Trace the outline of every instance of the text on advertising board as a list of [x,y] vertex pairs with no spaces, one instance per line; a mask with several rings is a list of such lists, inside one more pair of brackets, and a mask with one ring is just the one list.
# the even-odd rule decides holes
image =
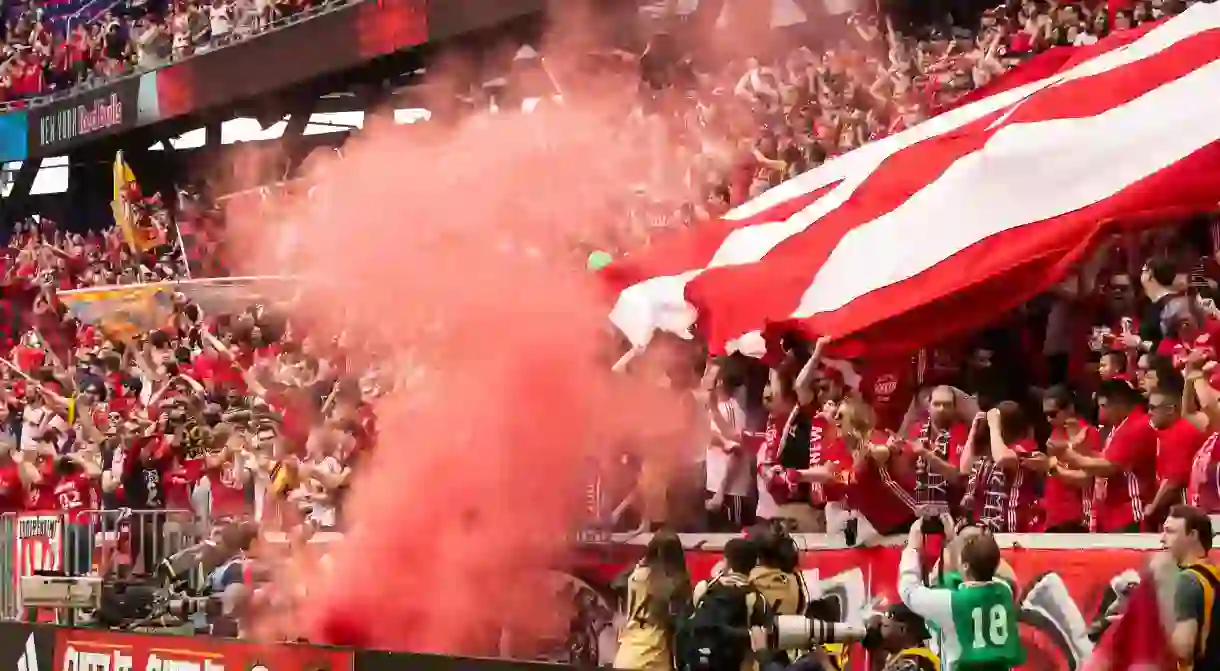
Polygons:
[[332,649],[298,645],[259,645],[217,638],[199,637],[158,636],[64,629],[57,632],[54,666],[55,671],[352,671],[351,652]]
[[98,131],[119,126],[123,121],[123,104],[117,93],[112,92],[108,96],[91,101],[87,103],[51,109],[38,119],[38,145],[45,146],[66,142]]

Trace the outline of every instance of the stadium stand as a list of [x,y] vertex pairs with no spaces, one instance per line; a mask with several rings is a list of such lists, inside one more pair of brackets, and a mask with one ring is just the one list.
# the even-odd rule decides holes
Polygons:
[[[32,201],[4,208],[13,226],[4,260],[1,442],[8,447],[0,473],[7,530],[16,533],[17,514],[61,515],[65,551],[54,568],[69,575],[152,575],[161,561],[217,533],[229,552],[206,578],[232,597],[252,536],[271,534],[292,543],[341,537],[345,491],[377,440],[376,401],[391,383],[383,371],[351,368],[348,345],[299,334],[273,306],[204,307],[204,287],[270,288],[247,278],[225,283],[224,221],[227,207],[275,210],[277,197],[311,187],[278,170],[249,189],[191,184],[190,150],[147,152],[149,132],[123,121],[119,139],[73,150],[91,187],[116,179],[114,225],[98,225],[110,208],[96,197],[77,209]],[[1171,502],[1186,501],[1220,514],[1213,427],[1206,419],[1153,403],[1140,441],[1142,482],[1132,519],[1098,516],[1087,455],[1105,452],[1098,426],[1123,427],[1096,399],[1139,404],[1196,389],[1206,412],[1212,383],[1208,338],[1216,335],[1220,247],[1211,219],[1194,218],[1111,248],[1074,278],[1003,323],[894,361],[819,362],[816,343],[793,341],[773,367],[741,356],[696,361],[684,390],[700,413],[699,466],[658,509],[640,474],[648,457],[636,453],[596,482],[589,522],[606,530],[640,534],[664,527],[684,532],[737,532],[761,519],[784,519],[797,531],[860,538],[900,531],[918,516],[896,499],[879,517],[857,505],[862,494],[834,487],[834,471],[879,429],[898,432],[884,440],[889,451],[925,460],[900,484],[908,498],[944,482],[926,467],[930,447],[964,477],[954,509],[999,533],[1155,531]],[[667,148],[624,190],[622,223],[584,241],[573,257],[594,269],[677,230],[695,227],[843,153],[904,130],[959,104],[1046,51],[1083,47],[1185,9],[1173,0],[1125,7],[1030,1],[997,8],[954,7],[948,17],[818,11],[794,2],[795,14],[766,18],[774,48],[733,58],[710,57],[696,47],[708,30],[736,30],[731,13],[705,18],[709,3],[654,3],[629,18],[635,36],[589,54],[594,69],[638,71],[637,98],[622,121],[625,137]],[[292,31],[356,2],[94,2],[5,5],[7,62],[0,69],[5,110],[18,114],[164,66]],[[454,103],[458,116],[493,114],[498,107],[577,104],[552,77],[516,78],[515,73],[544,67],[534,40]],[[1019,443],[1033,486],[1012,497],[990,454],[966,456],[967,435],[990,427]],[[315,144],[300,138],[318,101],[297,105],[274,93],[258,100],[273,123],[288,113],[289,174]],[[17,593],[0,589],[0,616],[24,616]],[[206,151],[222,152],[220,124],[208,118]],[[1160,464],[1156,445],[1173,446],[1175,463]],[[172,149],[171,127],[163,124],[157,141]],[[130,163],[109,159],[122,145]],[[351,71],[353,81],[386,75]],[[882,484],[864,497],[891,496]]]

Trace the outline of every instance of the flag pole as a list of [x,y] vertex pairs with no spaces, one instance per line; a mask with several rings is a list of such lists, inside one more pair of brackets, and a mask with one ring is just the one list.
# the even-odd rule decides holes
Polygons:
[[185,279],[192,280],[190,265],[190,260],[185,247],[178,216],[183,210],[183,195],[182,191],[176,190],[175,211],[175,215],[172,222],[176,238],[177,246],[182,258]]

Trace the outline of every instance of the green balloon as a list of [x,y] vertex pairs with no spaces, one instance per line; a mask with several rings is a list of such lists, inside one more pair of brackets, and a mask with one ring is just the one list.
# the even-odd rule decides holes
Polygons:
[[613,262],[613,257],[607,252],[599,250],[591,253],[587,259],[587,270],[592,271],[597,271],[609,265]]

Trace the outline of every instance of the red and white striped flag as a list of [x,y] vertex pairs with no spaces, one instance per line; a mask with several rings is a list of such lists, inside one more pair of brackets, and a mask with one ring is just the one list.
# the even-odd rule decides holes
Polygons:
[[1171,215],[1213,208],[1220,192],[1220,4],[1196,4],[1182,14],[1146,30],[1119,34],[1067,57],[1050,76],[1009,87],[839,157],[742,205],[721,221],[686,230],[601,271],[615,293],[611,319],[634,344],[646,343],[657,328],[682,334],[695,322],[714,350],[761,354],[769,325],[784,325],[835,338],[843,355],[907,353],[950,334],[985,325],[1054,283],[1104,236],[1123,227],[1147,225]]
[[1162,619],[1162,614],[1158,599],[1156,581],[1145,572],[1127,597],[1126,609],[1122,616],[1106,631],[1098,645],[1085,662],[1084,671],[1173,671],[1178,667],[1170,650],[1168,633]]

